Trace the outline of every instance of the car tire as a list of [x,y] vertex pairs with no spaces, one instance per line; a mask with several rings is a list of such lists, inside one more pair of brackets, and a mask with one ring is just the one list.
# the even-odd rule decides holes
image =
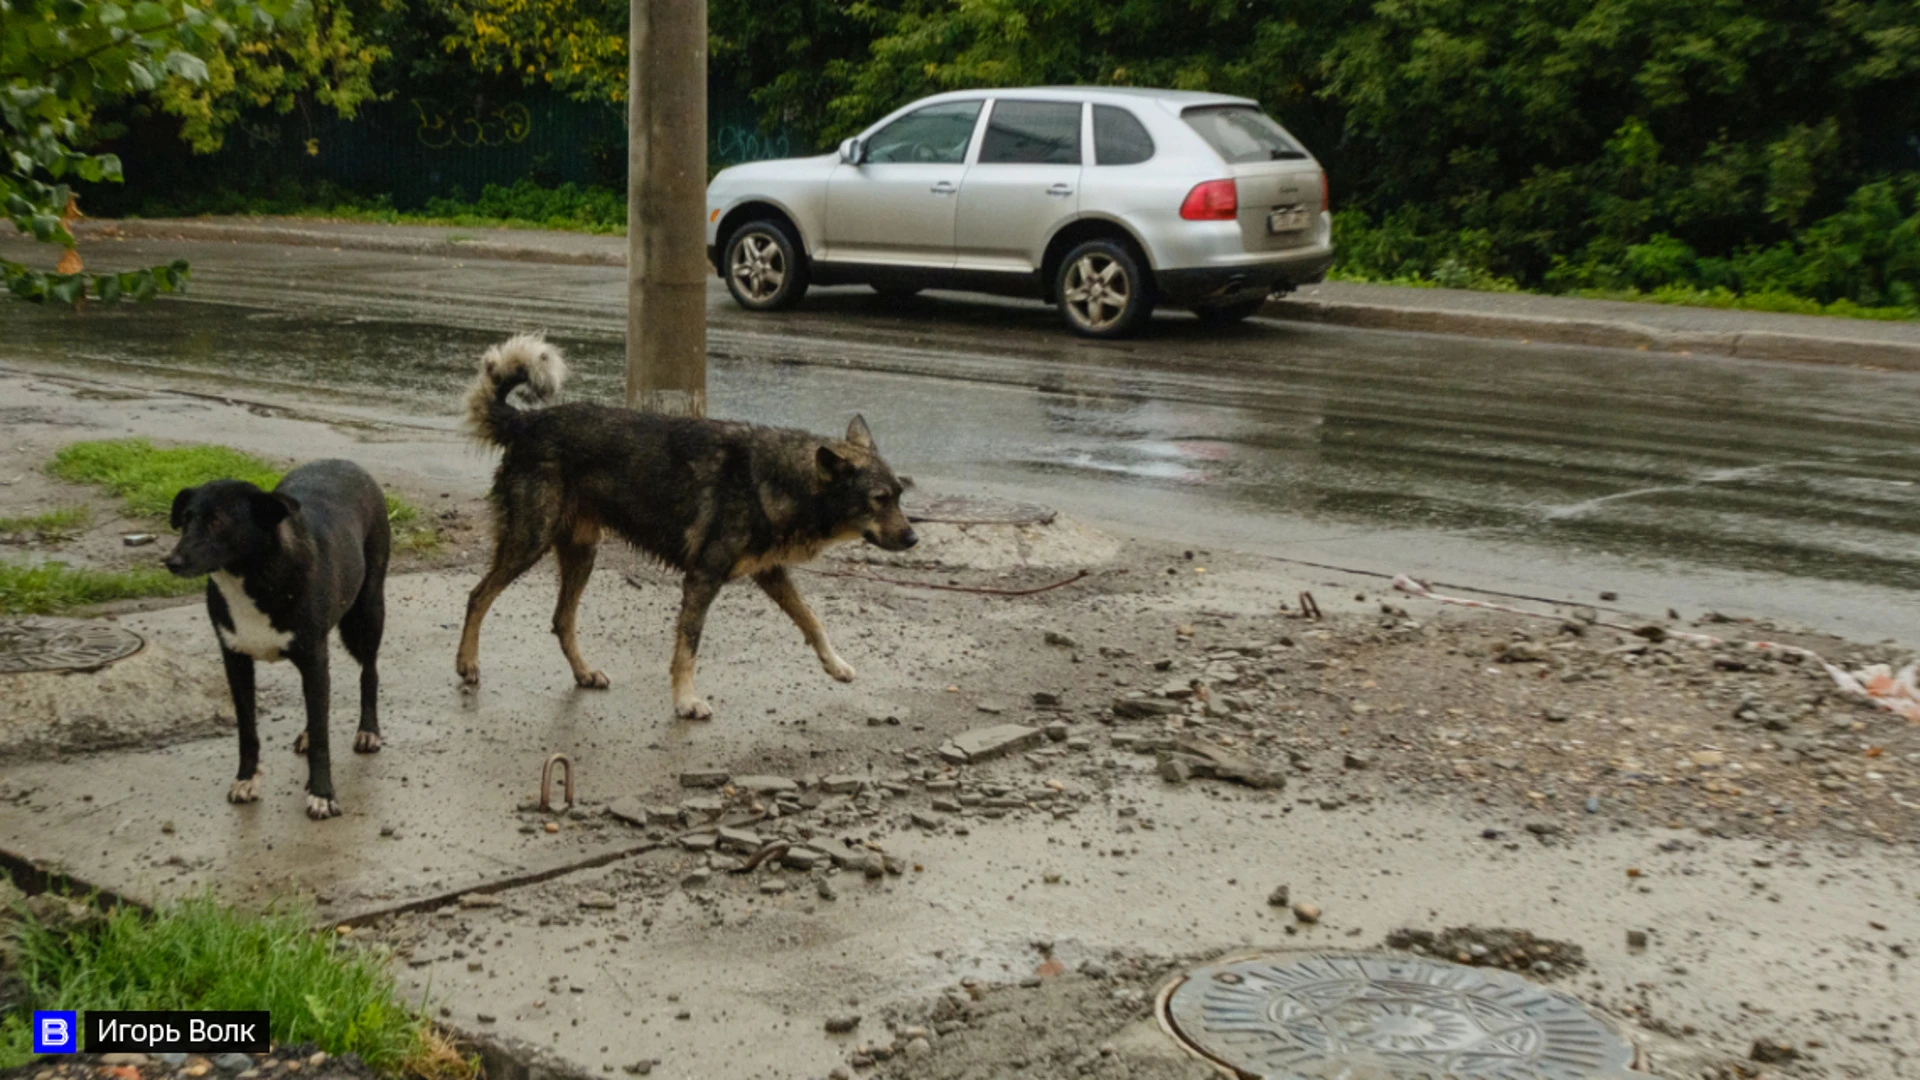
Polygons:
[[1265,303],[1265,297],[1221,305],[1194,307],[1193,312],[1200,321],[1208,325],[1223,326],[1240,322],[1258,312]]
[[1071,248],[1057,269],[1054,283],[1057,306],[1072,332],[1090,338],[1124,338],[1137,332],[1150,317],[1154,305],[1153,282],[1129,246],[1107,239],[1094,239]]
[[773,311],[791,307],[801,300],[809,286],[807,268],[801,247],[785,223],[772,219],[757,219],[743,224],[728,237],[723,260],[727,286],[737,304],[750,311]]

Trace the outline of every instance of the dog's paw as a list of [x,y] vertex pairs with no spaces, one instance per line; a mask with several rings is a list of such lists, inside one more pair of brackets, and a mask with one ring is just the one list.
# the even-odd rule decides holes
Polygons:
[[610,687],[610,680],[604,672],[597,670],[593,670],[583,673],[576,673],[576,681],[580,687],[595,689],[605,689]]
[[378,732],[361,730],[356,733],[353,745],[353,750],[358,753],[370,754],[379,752],[383,744],[381,737]]
[[459,659],[456,664],[456,669],[464,684],[468,686],[478,685],[480,681],[480,669],[477,660]]
[[299,756],[304,756],[308,753],[309,743],[309,738],[307,732],[303,731],[297,735],[292,747],[293,753]]
[[230,803],[239,804],[255,802],[260,798],[260,788],[264,775],[264,770],[257,770],[252,777],[242,780],[235,780],[231,786],[227,796]]
[[711,707],[703,700],[696,697],[691,697],[675,702],[675,715],[681,719],[703,720],[710,719],[713,714]]
[[343,810],[339,802],[333,799],[316,796],[308,794],[306,812],[309,818],[315,820],[323,820],[341,815]]
[[856,672],[852,666],[836,655],[831,655],[822,659],[822,665],[825,671],[834,679],[841,682],[850,682],[854,679]]

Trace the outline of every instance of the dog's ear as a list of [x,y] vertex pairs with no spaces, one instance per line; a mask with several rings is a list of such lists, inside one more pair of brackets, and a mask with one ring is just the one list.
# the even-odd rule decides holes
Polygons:
[[846,435],[846,441],[859,448],[871,451],[875,446],[871,433],[862,415],[857,414],[850,423]]
[[822,444],[816,450],[816,462],[821,471],[829,478],[835,478],[853,472],[854,464],[828,445]]
[[900,484],[903,490],[909,490],[915,488],[915,483],[913,477],[909,475],[896,475],[896,479]]
[[198,487],[188,487],[179,491],[173,501],[170,513],[170,524],[176,531],[184,527],[186,511],[193,497],[198,491]]
[[255,524],[265,531],[272,532],[299,508],[298,502],[289,496],[276,492],[254,492],[248,495],[250,513]]

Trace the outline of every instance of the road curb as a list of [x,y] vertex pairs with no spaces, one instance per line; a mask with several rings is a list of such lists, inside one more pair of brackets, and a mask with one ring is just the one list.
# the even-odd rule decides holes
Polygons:
[[1920,372],[1920,345],[1835,336],[1817,336],[1768,331],[1672,331],[1630,321],[1587,319],[1523,314],[1450,311],[1433,308],[1347,302],[1293,296],[1266,302],[1260,314],[1277,319],[1365,329],[1426,333],[1679,354],[1716,355],[1730,358],[1837,365]]
[[[1766,330],[1698,331],[1664,329],[1629,319],[1450,310],[1429,306],[1340,301],[1295,295],[1265,303],[1260,314],[1275,319],[1364,329],[1435,334],[1664,353],[1833,365],[1901,371],[1920,371],[1920,344],[1846,336],[1843,319],[1832,336]],[[359,231],[338,231],[291,222],[184,219],[85,222],[79,229],[81,237],[273,244],[564,265],[626,266],[625,244],[614,238],[588,238],[569,233],[565,245],[540,244],[541,232],[530,231],[516,237],[512,230],[480,229],[482,234],[455,239],[397,232],[383,235]]]

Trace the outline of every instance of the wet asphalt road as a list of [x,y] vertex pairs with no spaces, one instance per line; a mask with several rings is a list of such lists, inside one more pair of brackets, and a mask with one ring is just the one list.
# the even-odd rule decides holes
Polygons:
[[[1222,332],[1171,313],[1142,341],[1099,345],[1067,337],[1050,308],[943,293],[891,304],[863,289],[818,290],[794,313],[752,317],[734,308],[716,283],[710,292],[713,414],[836,432],[854,410],[865,412],[891,462],[931,487],[1037,498],[1085,519],[1191,545],[1585,602],[1616,590],[1624,608],[1781,616],[1861,638],[1914,638],[1920,607],[1920,375],[1369,332],[1255,320]],[[446,425],[478,350],[505,330],[541,328],[571,348],[577,394],[617,401],[622,390],[623,270],[178,241],[115,244],[113,262],[184,255],[196,265],[192,300],[74,316],[0,306],[0,364],[109,371],[127,364],[194,386],[249,387],[276,398],[338,395],[400,417]]]

